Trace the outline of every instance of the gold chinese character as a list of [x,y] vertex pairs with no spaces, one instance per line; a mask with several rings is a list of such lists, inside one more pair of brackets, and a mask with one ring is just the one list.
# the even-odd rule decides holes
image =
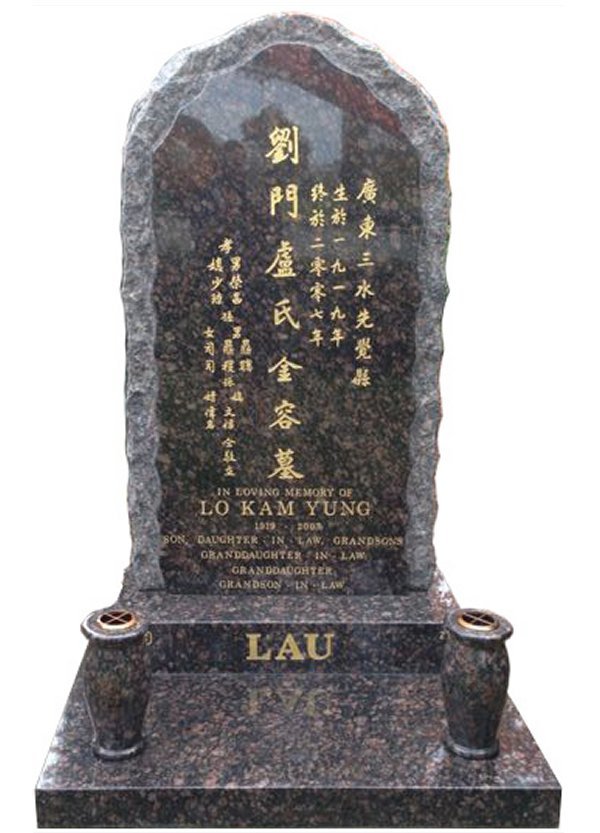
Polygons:
[[232,323],[234,322],[234,318],[233,313],[231,310],[226,310],[222,312],[220,317],[221,321],[228,323]]
[[374,261],[372,259],[371,253],[367,251],[362,253],[360,262],[357,265],[360,267],[369,267],[374,265]]
[[287,209],[287,214],[295,220],[298,216],[298,186],[295,184],[288,184],[284,189],[278,185],[270,188],[270,214],[275,217],[277,205],[285,200],[291,205],[291,209]]
[[311,285],[309,292],[311,299],[317,302],[323,299],[326,295],[325,287],[324,284],[320,282],[316,282],[312,287]]
[[322,201],[328,194],[322,182],[317,182],[312,186],[310,194],[312,202],[318,202]]
[[240,271],[242,265],[241,256],[236,256],[230,257],[230,267],[232,272],[236,272]]
[[231,448],[235,446],[236,442],[235,438],[231,437],[227,437],[222,441],[222,445],[226,448]]
[[203,337],[207,339],[213,339],[215,335],[215,332],[213,328],[208,327],[204,329],[203,336]]
[[324,317],[324,313],[322,309],[314,309],[311,313],[309,317],[312,319],[313,318],[322,320]]
[[365,300],[369,296],[373,296],[374,294],[371,283],[364,279],[357,285],[355,296]]
[[234,359],[227,359],[222,362],[222,369],[224,373],[234,373],[235,370],[234,365]]
[[223,377],[222,383],[222,387],[232,387],[235,385],[235,381],[233,377],[230,375]]
[[224,276],[215,276],[212,280],[210,285],[210,289],[215,290],[222,284],[224,280]]
[[370,329],[374,326],[370,316],[370,311],[366,308],[362,308],[357,315],[355,329],[362,329],[360,328]]
[[341,207],[336,207],[333,211],[331,215],[331,223],[334,225],[346,225],[347,215],[345,208]]
[[231,395],[230,400],[236,402],[244,402],[244,395],[242,391],[240,390],[235,390]]
[[284,399],[276,407],[275,405],[274,411],[276,418],[270,425],[269,427],[278,427],[284,430],[289,430],[294,425],[300,425],[302,421],[291,415],[296,408],[294,404]]
[[345,336],[341,328],[334,328],[330,340],[338,347],[340,343],[343,339],[344,341]]
[[277,468],[267,477],[277,477],[282,480],[303,479],[304,475],[296,471],[294,467],[294,451],[291,449],[280,449],[274,454],[277,464]]
[[231,296],[231,301],[234,305],[238,305],[242,303],[243,301],[243,296],[240,291],[234,291]]
[[313,209],[309,221],[310,225],[314,227],[324,227],[325,223],[325,214],[323,209]]
[[253,368],[253,364],[252,359],[246,358],[239,361],[239,368],[241,372],[252,372]]
[[209,390],[204,394],[203,399],[205,401],[212,402],[216,402],[217,397],[217,393],[213,390]]
[[295,124],[290,127],[274,127],[269,136],[269,140],[271,144],[271,150],[265,154],[265,158],[270,158],[273,164],[278,164],[288,159],[294,164],[299,164],[299,128]]
[[230,449],[226,449],[224,452],[223,457],[223,461],[229,463],[237,462],[234,451]]
[[235,476],[235,470],[232,465],[227,465],[224,472],[224,476],[231,477]]
[[215,373],[216,371],[216,365],[214,360],[213,359],[209,359],[205,361],[205,370],[210,373]]
[[335,258],[337,259],[332,263],[331,268],[331,272],[334,274],[341,274],[346,272],[346,267],[339,258]]
[[213,257],[207,266],[207,271],[212,272],[222,272],[223,268],[222,257]]
[[334,190],[333,199],[335,201],[347,201],[348,199],[346,187],[343,183],[339,183]]
[[223,303],[223,296],[221,292],[213,292],[210,296],[210,301],[211,305],[222,305]]
[[310,274],[315,274],[318,278],[327,271],[327,262],[322,257],[318,256],[313,258],[311,262]]
[[312,329],[309,341],[314,344],[320,346],[323,342],[323,337],[322,330],[318,329]]
[[232,289],[237,290],[241,289],[243,285],[243,280],[239,274],[233,274],[229,282],[229,285]]
[[212,342],[206,342],[204,345],[204,352],[208,354],[209,355],[214,356],[215,354],[215,343],[211,341]]
[[371,337],[363,337],[357,339],[355,347],[355,352],[357,359],[370,360],[372,356],[371,350],[372,352]]
[[369,368],[361,368],[356,368],[354,376],[350,383],[358,387],[366,387],[371,385],[370,370]]
[[376,202],[377,190],[377,184],[373,178],[368,177],[364,181],[361,189],[356,198],[365,204],[368,202],[373,204]]
[[296,272],[294,271],[293,252],[293,246],[288,240],[282,240],[277,250],[276,256],[270,265],[266,270],[266,274],[273,274],[273,278],[279,278],[296,277]]
[[242,335],[242,329],[241,325],[233,325],[231,336],[233,340],[241,339]]
[[360,239],[369,239],[372,237],[376,236],[375,227],[375,222],[371,215],[367,214],[361,222],[359,226],[359,235],[358,235]]
[[223,354],[230,356],[234,355],[234,347],[232,339],[227,338],[223,342]]
[[296,330],[300,329],[300,322],[293,318],[290,301],[286,298],[276,303],[273,312],[274,322],[277,327],[286,321]]
[[218,247],[218,250],[223,253],[226,254],[230,253],[233,247],[233,241],[231,238],[225,237]]
[[338,304],[336,305],[330,314],[331,320],[343,320],[346,318],[346,314],[342,311]]
[[284,383],[292,382],[292,370],[298,370],[303,369],[301,365],[291,362],[285,354],[275,365],[268,369],[268,374],[276,372],[277,376],[276,375],[277,382]]
[[247,338],[243,338],[241,342],[240,349],[240,354],[243,356],[248,356],[252,354],[252,349],[250,340]]

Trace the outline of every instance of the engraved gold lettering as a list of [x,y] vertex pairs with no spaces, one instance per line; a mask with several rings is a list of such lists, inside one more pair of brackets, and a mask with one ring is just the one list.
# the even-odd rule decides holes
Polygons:
[[295,452],[291,449],[285,449],[279,448],[275,454],[277,466],[268,476],[269,478],[276,477],[284,480],[303,479],[304,475],[295,470],[294,456]]
[[308,658],[313,660],[320,661],[326,660],[332,656],[333,648],[333,643],[334,633],[326,633],[322,635],[325,643],[325,653],[319,654],[317,648],[317,643],[320,635],[317,633],[305,633],[306,649]]
[[272,649],[268,649],[260,655],[259,650],[259,644],[262,634],[258,633],[247,633],[248,652],[246,658],[249,661],[268,661],[272,659]]
[[265,155],[266,158],[270,158],[273,164],[278,164],[289,159],[292,164],[298,164],[300,156],[299,143],[299,128],[296,124],[291,126],[275,126],[269,135],[269,140],[272,148]]
[[312,632],[302,634],[301,640],[292,633],[287,631],[277,649],[270,644],[272,640],[260,633],[246,633],[247,647],[246,660],[251,661],[301,662],[308,660],[320,662],[330,659],[333,655],[334,640],[335,634],[331,632],[324,633]]
[[266,274],[271,274],[275,278],[281,278],[296,277],[294,262],[294,252],[293,245],[287,240],[281,240],[280,244],[277,250],[274,258],[269,267],[265,270]]
[[201,516],[210,516],[214,514],[221,516],[227,515],[229,512],[230,506],[228,502],[224,500],[216,500],[213,505],[208,501],[203,499],[199,501],[199,511]]
[[288,660],[299,661],[303,661],[305,657],[300,650],[296,641],[291,633],[288,633],[285,638],[278,652],[275,657],[275,661],[283,661]]

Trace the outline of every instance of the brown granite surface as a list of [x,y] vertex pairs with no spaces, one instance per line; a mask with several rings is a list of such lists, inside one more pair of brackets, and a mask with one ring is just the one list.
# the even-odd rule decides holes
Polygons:
[[[168,63],[131,115],[124,156],[122,215],[124,270],[122,290],[127,324],[127,448],[130,474],[129,505],[133,542],[131,577],[139,589],[210,593],[386,595],[429,586],[435,565],[432,534],[436,510],[434,479],[440,407],[441,315],[447,291],[444,266],[449,229],[448,143],[445,128],[434,102],[417,82],[377,51],[329,20],[298,14],[279,14],[252,21],[215,44],[182,51]],[[269,158],[271,135],[281,128],[299,130],[298,160]],[[284,241],[294,248],[294,275],[277,275],[270,265]],[[292,217],[287,203],[270,206],[271,188],[298,187],[298,210]],[[274,414],[284,395],[299,419],[285,430],[277,426]],[[313,513],[305,499],[288,495],[289,486],[327,493]],[[284,358],[297,366],[292,378],[281,381],[272,368]],[[280,304],[289,304],[297,323],[274,319]],[[278,451],[294,456],[293,471],[279,472]],[[259,497],[246,512],[238,489],[255,491]],[[378,185],[372,200],[360,195],[368,179]],[[279,489],[270,506],[259,498],[267,490]],[[371,340],[366,358],[358,342],[363,335]],[[341,206],[347,214],[344,226],[333,217]],[[221,538],[238,534],[244,543],[231,545]],[[347,193],[343,203],[335,200],[340,184]],[[326,264],[315,273],[317,253]],[[314,330],[320,330],[323,342],[314,343]]]
[[340,825],[549,827],[557,824],[560,787],[513,704],[509,703],[500,731],[501,753],[494,761],[467,761],[451,755],[443,746],[444,722],[441,689],[438,675],[385,675],[335,674],[320,676],[281,674],[275,677],[243,674],[155,674],[146,727],[147,749],[137,760],[112,763],[98,761],[90,750],[90,726],[82,699],[81,682],[77,679],[37,788],[40,826],[109,826]]

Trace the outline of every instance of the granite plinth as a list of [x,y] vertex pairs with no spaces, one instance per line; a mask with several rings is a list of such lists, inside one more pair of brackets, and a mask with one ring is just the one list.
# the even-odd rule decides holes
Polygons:
[[134,610],[141,618],[151,624],[153,639],[151,660],[154,670],[176,672],[239,671],[280,672],[282,663],[249,662],[247,633],[260,634],[261,646],[280,645],[288,633],[301,645],[306,633],[332,634],[332,650],[326,662],[286,662],[286,670],[329,672],[436,672],[440,670],[443,644],[440,638],[446,613],[457,604],[441,573],[437,571],[429,590],[394,596],[283,596],[279,597],[178,595],[161,592],[124,592],[119,603]]
[[468,761],[452,756],[442,744],[445,725],[439,676],[434,674],[392,674],[262,675],[242,673],[182,674],[157,673],[154,678],[146,725],[147,748],[139,758],[120,762],[101,762],[91,754],[89,725],[79,677],[73,689],[37,787],[38,820],[41,827],[271,826],[550,827],[558,825],[561,788],[514,706],[509,701],[500,730],[501,755],[493,761]]

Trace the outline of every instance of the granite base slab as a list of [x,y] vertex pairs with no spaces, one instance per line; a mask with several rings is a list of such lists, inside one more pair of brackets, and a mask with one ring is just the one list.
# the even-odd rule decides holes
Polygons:
[[128,761],[102,762],[91,751],[91,729],[83,700],[81,678],[76,680],[36,789],[39,827],[211,827],[240,826],[551,827],[559,825],[560,786],[512,702],[507,705],[500,733],[501,755],[492,761],[467,761],[451,755],[443,746],[444,720],[439,676],[435,674],[269,674],[216,672],[207,674],[156,673],[146,723],[147,747],[139,757]]

